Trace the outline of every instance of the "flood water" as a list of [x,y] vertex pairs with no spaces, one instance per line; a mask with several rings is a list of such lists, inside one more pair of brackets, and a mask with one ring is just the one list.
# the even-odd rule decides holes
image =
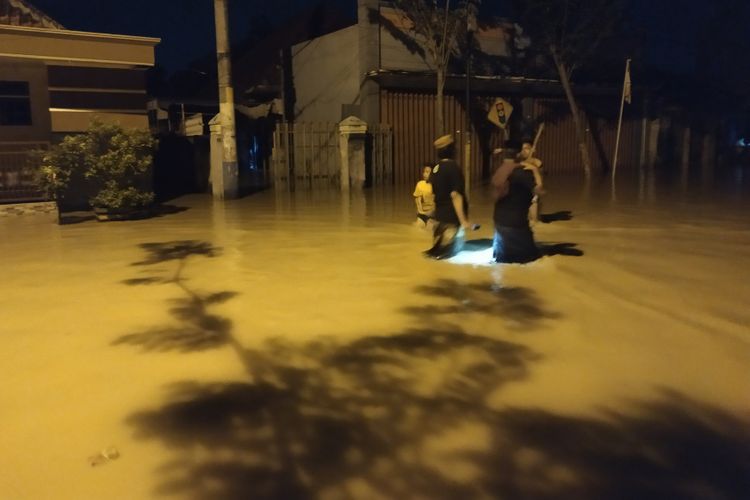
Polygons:
[[[431,236],[415,227],[411,190],[374,189],[345,199],[335,191],[264,192],[221,204],[201,194],[171,200],[169,212],[149,220],[103,223],[87,221],[59,226],[47,215],[1,218],[0,343],[0,498],[373,499],[741,499],[750,493],[750,203],[749,171],[735,170],[709,182],[663,182],[652,175],[620,175],[614,197],[609,182],[552,177],[542,209],[548,220],[534,228],[537,241],[556,252],[528,265],[488,265],[492,203],[485,187],[472,190],[472,219],[483,226],[469,236],[469,248],[450,263],[422,258]],[[92,467],[88,459],[110,445],[120,456]]]

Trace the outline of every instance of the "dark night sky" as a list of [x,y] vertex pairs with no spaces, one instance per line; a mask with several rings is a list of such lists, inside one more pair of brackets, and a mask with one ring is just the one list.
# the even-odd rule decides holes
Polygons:
[[[168,70],[173,71],[184,67],[191,61],[215,50],[213,0],[29,0],[32,4],[69,29],[87,31],[159,37],[162,41],[156,52],[157,62]],[[311,0],[231,0],[230,5],[230,31],[233,41],[240,41],[251,35],[252,31],[266,30],[292,16],[302,8],[317,3]],[[342,5],[351,4],[350,10],[353,14],[354,3],[343,0]]]
[[[197,58],[211,53],[214,49],[213,0],[29,0],[36,6],[69,29],[160,37],[163,41],[157,48],[157,63],[170,71],[180,69]],[[635,30],[642,30],[649,40],[649,56],[652,64],[662,65],[677,72],[691,70],[691,59],[688,55],[700,41],[694,35],[712,2],[700,0],[631,0],[629,12]],[[253,35],[259,36],[305,8],[316,4],[317,0],[230,0],[231,30],[233,41],[237,42]],[[483,11],[496,9],[500,13],[510,0],[484,0]],[[348,14],[355,16],[356,0],[333,0]],[[735,34],[740,42],[750,44],[750,30]]]

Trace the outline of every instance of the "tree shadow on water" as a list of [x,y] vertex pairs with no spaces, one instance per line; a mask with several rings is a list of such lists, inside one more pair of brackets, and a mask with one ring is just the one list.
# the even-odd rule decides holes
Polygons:
[[150,268],[152,272],[147,276],[126,280],[122,283],[131,286],[169,284],[175,285],[183,292],[180,296],[171,300],[169,311],[174,320],[171,324],[148,328],[143,331],[124,335],[114,340],[113,345],[125,344],[139,346],[145,351],[162,351],[177,350],[185,352],[220,347],[230,341],[231,320],[208,311],[211,306],[225,302],[236,296],[236,292],[228,291],[206,293],[197,291],[189,287],[183,273],[188,258],[197,256],[211,258],[220,255],[220,250],[209,243],[190,240],[159,243],[146,243],[139,246],[146,252],[146,258],[131,265],[136,266],[151,266],[173,261],[178,262],[174,274],[164,277],[158,268]]
[[[153,266],[156,273],[125,281],[130,287],[169,283],[180,288],[183,294],[170,302],[170,312],[177,323],[119,337],[114,343],[138,346],[146,351],[192,351],[224,346],[232,347],[246,370],[248,380],[224,383],[182,382],[171,387],[166,404],[156,409],[137,412],[128,419],[140,438],[160,439],[177,451],[177,458],[160,468],[158,493],[183,495],[192,498],[270,498],[287,499],[324,497],[361,498],[377,494],[389,498],[407,498],[419,491],[430,498],[470,498],[475,486],[444,478],[440,468],[449,468],[449,457],[433,464],[432,449],[451,455],[460,451],[460,433],[467,432],[474,446],[484,446],[488,411],[484,401],[507,383],[524,379],[537,356],[525,346],[487,336],[470,334],[457,327],[435,325],[386,335],[365,335],[350,342],[325,337],[301,344],[275,338],[258,349],[245,349],[234,337],[230,320],[212,312],[211,305],[233,298],[231,292],[208,293],[191,290],[183,275],[191,258],[216,256],[219,250],[197,241],[141,245],[148,255],[136,265]],[[173,276],[161,277],[159,265],[171,261],[177,270]],[[444,451],[444,433],[461,428],[459,435],[449,435],[450,447]],[[440,282],[431,294],[455,284]],[[476,290],[474,295],[491,294],[491,290]]]
[[665,393],[655,400],[639,403],[625,411],[606,411],[594,417],[568,416],[540,409],[493,407],[488,401],[505,385],[528,377],[528,364],[539,359],[526,347],[453,330],[414,330],[391,336],[372,336],[348,343],[325,340],[299,345],[279,340],[242,354],[253,375],[248,383],[185,383],[173,386],[167,404],[131,415],[128,420],[140,438],[158,439],[174,450],[177,458],[161,467],[159,493],[198,499],[409,498],[451,499],[460,498],[569,499],[744,499],[750,485],[750,435],[739,419],[675,393]]
[[292,341],[293,336],[272,339],[255,349],[244,348],[235,339],[229,319],[211,312],[211,306],[233,298],[233,292],[198,293],[188,287],[181,274],[189,257],[216,255],[211,246],[197,245],[198,253],[152,246],[143,248],[159,257],[148,262],[177,261],[178,274],[163,281],[180,287],[184,295],[171,304],[172,315],[188,330],[156,328],[119,342],[159,350],[191,351],[225,345],[234,349],[247,374],[247,379],[229,382],[184,381],[169,387],[165,403],[132,413],[127,419],[139,439],[157,439],[173,451],[159,470],[156,494],[195,499],[414,499],[655,499],[744,499],[750,480],[750,439],[747,427],[735,417],[674,392],[664,392],[652,400],[628,404],[626,410],[600,410],[592,417],[568,416],[537,408],[509,408],[501,404],[504,387],[528,379],[533,365],[544,360],[529,347],[488,334],[479,335],[448,323],[463,312],[479,315],[504,315],[529,331],[559,317],[529,290],[443,280],[415,290],[426,298],[425,305],[405,310],[421,327],[385,335],[363,334],[352,340],[328,337],[302,342]]
[[144,243],[139,246],[146,252],[146,259],[131,264],[134,266],[146,266],[174,260],[183,261],[191,256],[217,257],[221,254],[221,250],[207,242],[191,240],[175,240],[177,241],[164,242]]
[[[186,494],[192,498],[257,499],[338,498],[470,498],[477,492],[474,484],[445,475],[453,462],[472,462],[461,455],[473,447],[486,448],[491,429],[492,412],[483,401],[505,384],[525,378],[535,355],[523,346],[453,330],[430,330],[411,330],[388,336],[367,336],[346,344],[330,338],[298,345],[278,338],[260,349],[241,352],[252,381],[245,383],[211,384],[187,383],[174,386],[168,404],[154,410],[139,412],[128,418],[141,438],[158,438],[178,451],[180,458],[162,468],[161,493]],[[195,449],[209,450],[204,456],[196,455]]]
[[403,311],[415,316],[422,322],[435,320],[461,314],[485,314],[506,320],[506,324],[525,331],[541,327],[545,321],[561,318],[561,314],[546,307],[534,290],[523,287],[507,287],[488,282],[482,283],[461,283],[455,280],[441,279],[430,285],[422,285],[415,288],[415,292],[425,298],[424,305],[405,307]]
[[701,500],[715,499],[738,500],[746,497],[750,491],[750,434],[748,421],[670,390],[662,390],[658,398],[636,402],[629,411],[604,411],[599,418],[571,417],[533,409],[514,409],[498,413],[498,425],[506,439],[510,454],[496,457],[495,474],[489,482],[490,490],[502,492],[512,498],[557,499],[631,499],[648,500],[681,499]]

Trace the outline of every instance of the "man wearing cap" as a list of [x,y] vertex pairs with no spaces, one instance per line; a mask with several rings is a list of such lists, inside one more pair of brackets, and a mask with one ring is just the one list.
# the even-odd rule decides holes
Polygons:
[[433,247],[426,251],[424,255],[437,259],[449,258],[459,252],[463,243],[464,231],[472,227],[468,219],[468,203],[464,190],[464,180],[460,167],[454,159],[455,153],[455,143],[452,135],[444,135],[434,141],[439,161],[433,168],[429,178],[430,183],[433,189],[435,206],[434,215],[435,222],[433,237]]

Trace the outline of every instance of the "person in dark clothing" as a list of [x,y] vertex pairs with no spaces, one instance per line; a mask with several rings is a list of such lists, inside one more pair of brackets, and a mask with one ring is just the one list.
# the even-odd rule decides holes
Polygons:
[[505,160],[495,173],[492,179],[496,199],[493,217],[495,232],[493,244],[493,257],[496,262],[503,263],[524,263],[532,261],[540,257],[540,252],[536,245],[529,223],[528,213],[534,196],[536,182],[533,172],[524,168],[521,164],[514,160]]
[[433,188],[435,208],[434,212],[433,247],[424,252],[426,256],[437,259],[449,258],[460,251],[464,240],[464,231],[472,227],[468,220],[468,203],[464,189],[464,179],[460,168],[454,159],[455,151],[455,144],[452,135],[444,135],[434,142],[439,160],[432,170],[429,181]]

